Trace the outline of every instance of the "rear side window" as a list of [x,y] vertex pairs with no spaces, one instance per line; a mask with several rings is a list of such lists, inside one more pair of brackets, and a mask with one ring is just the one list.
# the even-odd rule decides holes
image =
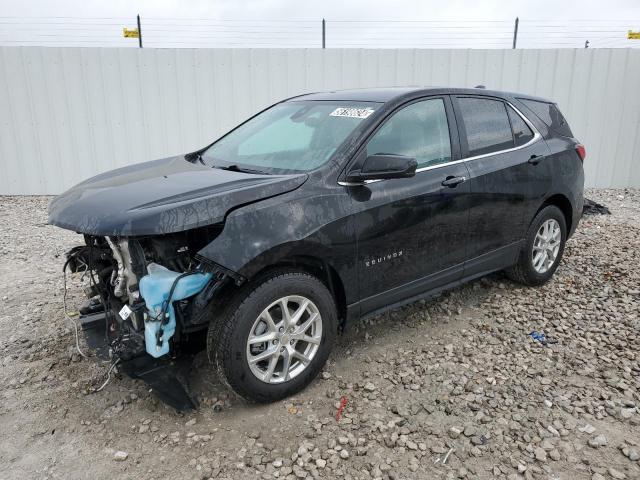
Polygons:
[[527,99],[518,98],[524,104],[552,130],[560,135],[574,137],[566,120],[556,105],[552,103]]
[[526,123],[519,114],[514,111],[510,106],[507,106],[508,113],[512,128],[515,146],[519,146],[524,145],[533,139],[534,134],[530,127]]
[[466,133],[469,152],[469,156],[475,156],[513,148],[514,142],[510,123],[505,104],[501,101],[491,99],[468,97],[459,97],[458,102]]

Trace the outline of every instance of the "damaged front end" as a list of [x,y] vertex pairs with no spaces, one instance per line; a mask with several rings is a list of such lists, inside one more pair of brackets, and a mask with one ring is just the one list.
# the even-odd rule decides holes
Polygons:
[[175,378],[175,360],[204,348],[202,332],[207,328],[216,304],[216,294],[230,279],[227,273],[213,265],[200,263],[194,254],[215,238],[222,229],[220,224],[179,233],[137,237],[84,235],[85,245],[77,247],[68,252],[65,268],[73,272],[83,272],[88,285],[85,291],[89,298],[81,310],[81,320],[89,345],[118,363],[123,370],[132,376],[148,381],[159,396],[179,410],[195,405],[185,392],[175,392],[181,386]]
[[244,251],[244,247],[265,248],[265,241],[240,242],[245,232],[234,233],[219,243],[223,227],[228,230],[227,216],[233,211],[295,190],[307,180],[307,174],[262,174],[213,167],[198,160],[198,155],[178,156],[130,165],[85,180],[53,199],[49,207],[49,224],[85,235],[85,243],[69,252],[65,269],[86,273],[88,302],[80,311],[82,324],[90,345],[100,354],[119,362],[117,367],[150,383],[157,394],[163,388],[169,398],[178,387],[167,386],[167,366],[206,346],[206,330],[228,297],[226,287],[244,282],[236,261],[222,266],[216,261],[224,253],[253,257]]

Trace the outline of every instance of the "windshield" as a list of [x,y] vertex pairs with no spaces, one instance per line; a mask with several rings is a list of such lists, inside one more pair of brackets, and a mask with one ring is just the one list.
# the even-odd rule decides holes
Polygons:
[[356,127],[361,122],[375,111],[379,104],[371,102],[297,101],[278,104],[258,115],[228,134],[202,153],[202,159],[205,164],[217,167],[235,167],[265,171],[273,170],[279,173],[309,171],[319,167],[328,161],[338,147]]

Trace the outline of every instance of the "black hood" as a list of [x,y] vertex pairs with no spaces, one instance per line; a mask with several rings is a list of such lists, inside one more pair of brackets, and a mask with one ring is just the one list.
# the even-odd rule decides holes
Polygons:
[[134,165],[104,173],[82,182],[54,199],[49,206],[49,223],[63,228],[94,235],[132,236],[174,233],[223,221],[227,212],[232,208],[291,191],[304,184],[307,174],[281,175],[262,175],[217,169],[188,161],[182,156],[178,156]]

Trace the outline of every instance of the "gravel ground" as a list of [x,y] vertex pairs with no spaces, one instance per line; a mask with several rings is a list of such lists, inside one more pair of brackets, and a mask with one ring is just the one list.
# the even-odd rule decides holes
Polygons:
[[[421,302],[352,326],[340,339],[321,378],[296,397],[269,405],[250,405],[223,389],[201,355],[189,378],[202,406],[197,411],[181,416],[155,399],[143,383],[118,375],[100,393],[88,394],[88,386],[101,384],[107,364],[81,358],[73,349],[72,326],[63,318],[61,269],[64,252],[78,241],[78,235],[45,225],[48,197],[0,197],[0,270],[2,305],[0,313],[0,478],[147,478],[151,479],[254,478],[435,479],[439,478],[640,479],[640,270],[640,190],[591,190],[586,196],[609,206],[613,215],[585,217],[574,237],[568,242],[563,263],[552,281],[539,289],[523,288],[496,274],[451,291],[432,301]],[[81,300],[79,278],[73,277],[69,302],[75,309]],[[531,331],[544,332],[551,341],[545,346],[532,338]],[[335,417],[342,396],[348,401],[339,422]]]

